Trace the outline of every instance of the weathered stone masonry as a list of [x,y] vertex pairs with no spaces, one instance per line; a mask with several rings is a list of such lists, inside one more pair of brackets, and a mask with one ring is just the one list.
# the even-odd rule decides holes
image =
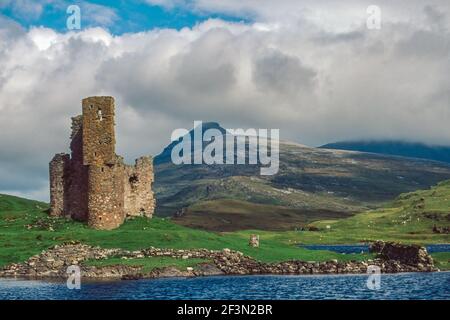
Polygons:
[[114,109],[114,97],[90,97],[82,100],[82,114],[72,118],[71,155],[61,153],[54,156],[50,163],[50,214],[54,216],[63,216],[87,222],[89,226],[98,229],[114,229],[121,225],[127,216],[145,216],[151,218],[155,207],[155,201],[152,189],[152,184],[154,179],[152,158],[148,156],[137,159],[134,166],[125,164],[122,157],[115,154]]

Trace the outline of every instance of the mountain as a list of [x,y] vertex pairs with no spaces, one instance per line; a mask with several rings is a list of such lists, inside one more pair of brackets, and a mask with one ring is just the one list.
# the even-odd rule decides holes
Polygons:
[[[427,188],[443,180],[450,179],[450,164],[412,158],[406,158],[368,153],[308,147],[292,142],[280,141],[280,162],[278,174],[271,176],[261,176],[259,165],[176,165],[171,162],[170,154],[175,142],[165,148],[163,152],[155,158],[155,181],[154,188],[157,199],[156,215],[171,216],[177,213],[174,221],[183,225],[212,230],[224,231],[254,228],[261,229],[283,230],[305,225],[316,220],[345,218],[368,209],[376,208],[396,198],[399,194]],[[222,127],[214,123],[216,130]]]
[[413,143],[398,141],[350,141],[346,142],[337,142],[324,145],[319,148],[331,149],[348,150],[366,152],[399,156],[417,158],[426,159],[450,163],[450,147],[442,146],[433,146],[420,143]]
[[[154,163],[155,165],[171,161],[171,154],[173,147],[179,143],[181,141],[182,137],[181,137],[177,140],[172,142],[166,147],[164,149],[161,153],[154,158]],[[204,122],[206,123],[202,123],[201,134],[203,135],[206,130],[211,129],[215,129],[219,130],[222,134],[226,134],[226,130],[220,126],[217,122]],[[191,140],[194,136],[194,130],[192,129],[189,133]],[[194,149],[194,147],[192,144],[191,146],[191,150],[193,153]]]

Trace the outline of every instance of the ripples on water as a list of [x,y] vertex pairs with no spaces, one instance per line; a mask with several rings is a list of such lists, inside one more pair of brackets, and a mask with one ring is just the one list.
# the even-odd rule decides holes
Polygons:
[[414,273],[381,275],[381,290],[369,290],[366,285],[367,275],[321,275],[299,276],[229,276],[188,278],[190,279],[177,278],[150,280],[82,283],[81,290],[68,290],[65,283],[36,281],[0,280],[0,299],[446,299],[450,299],[450,272],[438,273]]

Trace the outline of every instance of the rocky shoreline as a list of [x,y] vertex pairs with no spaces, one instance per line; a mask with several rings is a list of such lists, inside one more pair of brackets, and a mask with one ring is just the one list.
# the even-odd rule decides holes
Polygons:
[[[57,245],[30,258],[23,263],[17,263],[9,265],[0,270],[0,277],[11,278],[31,278],[35,279],[50,278],[67,278],[67,268],[72,265],[79,265],[82,277],[90,279],[120,279],[127,280],[145,278],[178,277],[186,277],[220,275],[259,275],[263,274],[284,275],[327,274],[362,274],[367,273],[368,266],[378,266],[382,273],[417,272],[426,272],[439,271],[434,265],[431,257],[423,246],[407,245],[379,241],[371,244],[371,252],[377,253],[374,260],[340,262],[336,260],[317,262],[293,260],[276,263],[266,263],[260,262],[238,251],[234,251],[226,248],[220,251],[203,249],[178,250],[174,249],[150,248],[134,251],[119,249],[107,249],[74,242]],[[139,260],[148,257],[169,257],[177,259],[190,259],[197,258],[210,261],[198,264],[194,268],[190,267],[180,270],[174,267],[157,268],[144,273],[141,266],[120,264],[107,266],[90,266],[85,263],[89,260],[99,260],[111,258],[132,259],[139,265]]]

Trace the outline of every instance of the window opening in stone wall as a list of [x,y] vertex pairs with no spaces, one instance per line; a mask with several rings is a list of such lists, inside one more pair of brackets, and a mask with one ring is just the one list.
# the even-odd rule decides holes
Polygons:
[[136,188],[139,180],[137,175],[134,174],[130,176],[129,181],[130,184],[133,189]]
[[97,109],[97,113],[98,119],[99,121],[103,121],[103,118],[102,111],[100,108],[98,111]]

